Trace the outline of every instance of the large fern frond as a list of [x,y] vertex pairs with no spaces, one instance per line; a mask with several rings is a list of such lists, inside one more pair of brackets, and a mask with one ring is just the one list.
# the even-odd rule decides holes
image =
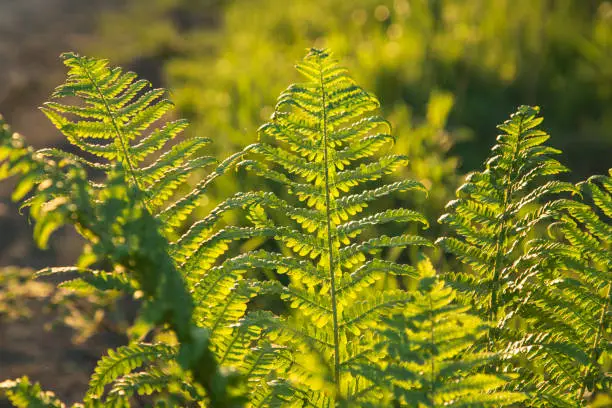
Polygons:
[[[297,392],[308,392],[311,406],[334,406],[334,401],[349,400],[371,385],[366,379],[355,376],[348,368],[348,363],[372,351],[376,342],[371,330],[378,326],[381,318],[401,308],[407,300],[406,293],[396,288],[393,279],[387,280],[388,275],[414,276],[413,268],[381,259],[379,254],[386,249],[430,245],[426,239],[408,234],[374,237],[368,234],[370,225],[413,222],[428,225],[423,216],[409,209],[401,208],[359,215],[379,196],[410,190],[426,190],[419,182],[407,180],[385,185],[381,179],[407,163],[405,156],[379,153],[383,147],[393,141],[388,123],[376,114],[378,100],[358,86],[334,60],[328,51],[312,49],[296,69],[307,79],[304,83],[292,85],[280,95],[272,120],[259,129],[260,141],[252,150],[264,159],[244,161],[244,167],[286,188],[289,196],[259,194],[260,200],[248,205],[251,220],[259,234],[273,236],[283,249],[282,253],[259,252],[246,255],[244,259],[255,266],[289,275],[290,285],[271,285],[293,311],[293,317],[279,323],[271,339],[294,350],[294,360],[287,378],[297,387]],[[281,226],[275,222],[279,219],[289,221]]]
[[[89,180],[86,167],[95,167],[73,155],[66,155],[59,151],[44,150],[36,152],[26,146],[22,137],[3,131],[0,135],[0,156],[2,177],[17,175],[19,179],[13,199],[20,200],[29,195],[24,202],[30,209],[30,214],[35,221],[35,236],[41,245],[46,244],[49,236],[58,227],[68,224],[74,225],[89,242],[82,255],[79,265],[80,271],[99,261],[112,266],[112,271],[89,274],[90,281],[100,287],[100,276],[105,282],[128,283],[145,299],[145,318],[154,326],[167,326],[175,332],[180,345],[178,360],[184,368],[191,370],[195,382],[203,386],[212,406],[238,406],[242,404],[241,391],[227,393],[230,388],[240,389],[238,378],[231,370],[219,371],[215,356],[209,348],[209,331],[193,325],[193,301],[170,253],[170,246],[167,238],[161,235],[159,221],[149,212],[149,201],[143,199],[143,192],[137,184],[129,182],[131,173],[126,161],[116,157],[99,167],[105,170],[104,184],[97,184]],[[100,75],[108,71],[104,65],[93,64]]]

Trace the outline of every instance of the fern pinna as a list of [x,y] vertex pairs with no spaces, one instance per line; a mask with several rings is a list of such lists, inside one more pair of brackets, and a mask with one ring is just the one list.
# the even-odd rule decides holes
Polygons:
[[[296,390],[296,397],[308,401],[308,406],[331,406],[340,401],[346,403],[365,394],[376,396],[376,385],[350,372],[349,367],[356,360],[377,359],[375,351],[376,335],[372,329],[378,326],[381,318],[402,307],[409,297],[386,276],[414,276],[414,267],[383,260],[378,254],[386,248],[430,245],[426,238],[410,235],[368,237],[366,233],[369,226],[392,222],[415,222],[428,225],[423,216],[408,208],[395,208],[363,216],[359,215],[377,198],[397,192],[425,189],[418,181],[405,180],[390,184],[372,184],[407,163],[406,157],[391,154],[376,156],[383,146],[393,141],[387,121],[373,114],[378,108],[377,100],[358,86],[326,51],[313,49],[296,68],[308,81],[291,86],[282,93],[270,122],[259,128],[260,143],[252,149],[264,159],[247,161],[242,164],[258,174],[285,187],[288,193],[287,200],[271,194],[250,207],[255,226],[270,233],[281,246],[282,253],[256,253],[267,262],[261,265],[289,275],[289,285],[273,285],[293,311],[291,317],[277,322],[269,337],[273,342],[283,344],[293,350],[292,363],[287,374],[280,374],[291,381]],[[272,218],[268,219],[264,208],[268,209]],[[276,224],[272,219],[281,220],[282,224]]]
[[529,358],[536,367],[545,367],[544,374],[524,378],[541,394],[542,406],[574,407],[582,405],[587,398],[610,389],[610,373],[606,371],[606,362],[611,359],[610,336],[610,311],[612,276],[612,178],[608,176],[595,176],[578,185],[582,200],[563,200],[563,207],[556,215],[556,221],[549,226],[549,237],[533,239],[529,243],[528,253],[519,263],[526,276],[533,276],[532,282],[526,282],[530,295],[523,305],[521,314],[531,317],[535,329],[534,333],[509,346],[509,351],[526,350]]
[[[65,54],[62,58],[69,69],[67,82],[56,89],[53,102],[46,103],[42,110],[71,143],[82,150],[81,154],[72,154],[56,149],[44,149],[36,152],[26,147],[22,137],[5,135],[0,156],[4,176],[23,174],[13,197],[17,201],[32,191],[31,197],[25,201],[36,221],[35,236],[41,246],[45,245],[51,232],[63,224],[73,224],[89,242],[76,268],[48,268],[40,274],[76,273],[80,275],[70,284],[97,290],[119,289],[136,294],[143,292],[147,301],[143,320],[162,327],[164,323],[173,329],[180,344],[176,358],[183,366],[192,370],[194,384],[202,385],[212,405],[230,406],[242,402],[239,391],[230,392],[238,376],[216,370],[216,356],[208,348],[213,331],[209,327],[198,328],[191,323],[199,308],[211,308],[217,319],[236,324],[245,306],[233,307],[228,318],[222,319],[227,310],[218,299],[240,288],[228,284],[208,302],[201,299],[195,305],[189,292],[213,261],[224,253],[224,232],[213,230],[221,214],[219,209],[206,219],[206,229],[198,225],[190,227],[188,246],[179,238],[174,244],[168,240],[179,235],[188,216],[196,207],[207,186],[242,154],[230,157],[188,193],[173,201],[174,192],[189,175],[216,161],[210,157],[197,155],[209,140],[200,138],[185,139],[162,153],[162,147],[178,136],[186,126],[186,121],[165,122],[160,128],[153,128],[154,124],[172,109],[172,104],[164,97],[164,90],[151,90],[149,84],[118,68],[108,68],[108,61]],[[145,345],[136,343],[101,360],[92,379],[86,402],[100,400],[107,378],[125,384],[139,379],[129,372],[147,361],[134,359]],[[178,271],[183,269],[184,260],[204,254],[205,262],[192,262],[191,275],[182,277]],[[98,271],[90,268],[97,262],[114,265],[111,271]],[[103,172],[104,182],[89,181],[88,173]],[[79,104],[64,104],[61,99],[77,97]],[[104,373],[109,366],[115,371]]]
[[456,292],[437,277],[434,268],[427,258],[416,264],[419,275],[418,287],[411,295],[411,300],[400,313],[385,321],[386,327],[380,331],[383,339],[377,348],[387,356],[382,364],[368,365],[356,365],[355,370],[362,373],[372,381],[382,384],[389,388],[391,401],[380,401],[375,404],[361,404],[371,406],[452,407],[478,406],[483,407],[499,407],[512,405],[525,399],[525,394],[503,390],[511,374],[500,375],[483,373],[482,369],[501,356],[491,353],[470,351],[476,341],[487,335],[487,324],[479,317],[470,313],[470,307],[455,302]]

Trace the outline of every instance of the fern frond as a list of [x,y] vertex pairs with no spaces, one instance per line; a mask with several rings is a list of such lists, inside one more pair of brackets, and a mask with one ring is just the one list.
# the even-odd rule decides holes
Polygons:
[[[106,178],[102,184],[95,184],[89,180],[83,163],[68,156],[53,157],[48,151],[36,152],[27,147],[20,135],[12,135],[3,129],[0,141],[0,156],[2,176],[20,176],[14,197],[17,201],[31,194],[24,202],[30,209],[30,214],[35,221],[35,236],[41,246],[45,245],[51,233],[60,226],[72,224],[89,242],[79,263],[79,268],[88,268],[97,261],[110,264],[113,270],[129,276],[130,291],[137,287],[145,302],[145,318],[152,325],[168,326],[176,335],[180,345],[177,359],[183,368],[192,371],[194,382],[206,389],[206,397],[212,406],[242,406],[244,401],[239,378],[231,369],[219,371],[214,353],[210,349],[208,330],[193,325],[193,301],[170,255],[168,240],[160,234],[159,222],[149,211],[141,189],[135,184],[129,184],[130,174],[119,159],[107,162]],[[99,287],[108,284],[111,274],[104,272],[97,275],[85,274],[80,281],[67,283],[83,290],[85,285]],[[227,392],[232,388],[237,392]],[[220,380],[224,385],[218,386]]]
[[50,267],[37,271],[33,276],[37,278],[48,276],[55,276],[67,274],[70,275],[79,275],[78,277],[69,279],[58,284],[58,286],[78,291],[84,293],[91,293],[95,291],[103,291],[112,290],[119,291],[126,294],[132,294],[136,289],[128,277],[118,271],[114,272],[108,272],[76,267]]
[[[71,53],[62,54],[63,63],[69,68],[67,81],[55,89],[53,96],[57,101],[47,102],[41,109],[51,121],[67,138],[72,144],[102,160],[99,165],[108,168],[109,162],[118,161],[126,169],[127,181],[142,191],[148,206],[153,211],[159,208],[194,169],[208,165],[215,161],[211,158],[194,158],[194,154],[211,141],[203,138],[194,138],[181,141],[145,166],[146,161],[172,139],[176,138],[187,125],[185,121],[170,122],[145,134],[153,125],[173,108],[172,103],[164,97],[165,91],[161,89],[151,89],[147,81],[137,79],[135,74],[122,72],[121,68],[110,68],[106,60],[84,57]],[[78,97],[83,105],[71,105],[58,102],[69,97]]]
[[96,399],[101,397],[104,391],[104,387],[112,382],[116,379],[129,373],[148,362],[173,359],[177,352],[176,348],[163,344],[136,343],[127,346],[123,346],[115,350],[109,350],[108,355],[104,357],[99,361],[91,378],[86,398],[86,400]]
[[[455,292],[435,276],[435,272],[428,259],[418,263],[419,277],[418,289],[399,315],[386,319],[386,326],[380,329],[384,339],[377,348],[389,357],[384,362],[372,364],[368,361],[353,365],[354,369],[390,391],[388,405],[431,407],[465,407],[470,406],[493,407],[509,406],[525,399],[526,395],[503,390],[508,379],[501,375],[483,373],[480,369],[497,357],[491,353],[469,352],[477,340],[486,335],[487,326],[479,317],[467,313],[468,308],[455,303]],[[380,401],[370,400],[374,407],[383,405]],[[364,403],[368,401],[364,395]]]
[[129,399],[134,395],[147,395],[158,394],[162,392],[170,392],[173,394],[183,394],[187,400],[196,401],[202,398],[197,389],[190,384],[185,378],[173,373],[167,373],[155,367],[150,367],[145,371],[127,374],[115,381],[104,402],[105,405],[114,407],[123,406],[130,407]]
[[534,326],[549,336],[535,343],[531,337],[521,340],[521,346],[529,348],[530,354],[539,366],[546,367],[544,379],[535,373],[532,381],[544,398],[562,402],[567,406],[584,404],[587,389],[593,394],[610,388],[610,378],[602,362],[611,355],[609,332],[612,272],[612,225],[610,216],[612,208],[612,173],[608,176],[595,176],[577,186],[581,188],[583,199],[574,201],[567,200],[556,214],[557,221],[551,225],[549,237],[530,241],[527,255],[521,261],[526,275],[533,275],[536,279],[530,284],[526,282],[532,294],[531,301],[522,306],[525,315],[532,317]]
[[[295,398],[306,392],[309,406],[332,406],[337,402],[352,398],[369,387],[369,380],[355,375],[348,369],[348,363],[370,353],[376,341],[369,331],[378,325],[381,318],[396,312],[405,302],[408,296],[385,278],[390,275],[414,275],[412,267],[380,259],[379,253],[385,249],[432,245],[428,240],[412,234],[373,237],[366,235],[370,227],[387,223],[415,223],[427,227],[427,220],[417,212],[403,207],[356,216],[378,198],[398,192],[425,189],[421,183],[409,179],[386,185],[380,179],[408,163],[404,156],[380,154],[382,148],[393,142],[388,122],[373,113],[378,109],[378,101],[358,86],[334,60],[328,51],[312,49],[296,69],[306,77],[306,82],[290,86],[280,96],[270,122],[259,128],[260,142],[251,149],[257,156],[242,163],[242,167],[286,188],[286,198],[270,193],[255,193],[247,206],[254,215],[255,233],[274,238],[283,249],[283,254],[259,251],[241,259],[244,264],[288,274],[290,285],[271,284],[269,288],[279,294],[293,312],[291,318],[279,320],[269,334],[271,341],[284,345],[293,351],[293,360],[288,373],[278,374],[295,386]],[[275,221],[279,218],[290,220],[281,226]]]
[[482,316],[494,325],[498,325],[506,314],[516,308],[515,299],[503,299],[501,294],[512,292],[517,286],[512,284],[517,277],[512,268],[515,261],[520,257],[523,244],[538,224],[549,218],[553,211],[548,197],[563,192],[577,193],[573,184],[550,180],[550,176],[569,171],[551,156],[560,152],[543,144],[550,137],[538,127],[542,120],[537,107],[521,106],[508,121],[497,127],[504,132],[497,137],[497,143],[492,149],[492,156],[486,161],[486,170],[470,174],[463,185],[457,191],[457,198],[447,205],[447,212],[438,221],[449,226],[454,236],[442,237],[436,242],[467,265],[477,277],[478,284],[472,287],[471,279],[461,274],[455,277],[449,276],[449,280],[457,282],[456,288],[465,292]]
[[[81,150],[82,154],[71,156],[87,167],[108,171],[116,161],[125,168],[126,182],[137,187],[149,211],[161,218],[167,233],[174,234],[193,210],[211,182],[222,174],[246,152],[239,152],[227,159],[193,189],[172,204],[171,200],[180,185],[191,175],[215,163],[215,158],[201,155],[202,150],[211,142],[208,138],[194,137],[177,141],[171,148],[164,148],[181,137],[188,124],[185,120],[162,122],[163,118],[172,111],[173,105],[166,97],[164,89],[152,89],[147,81],[137,79],[134,73],[124,72],[119,68],[111,68],[106,60],[79,56],[73,53],[62,54],[63,63],[69,68],[67,82],[57,87],[53,95],[54,101],[45,103],[41,109],[70,142]],[[49,148],[45,153],[53,157],[67,157],[66,153]],[[77,97],[80,103],[76,106],[62,100]]]

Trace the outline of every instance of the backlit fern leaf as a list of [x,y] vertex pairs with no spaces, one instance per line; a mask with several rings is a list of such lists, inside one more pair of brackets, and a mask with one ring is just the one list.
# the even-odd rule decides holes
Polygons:
[[[291,86],[281,94],[271,121],[259,128],[260,142],[252,149],[264,159],[244,161],[243,166],[265,178],[283,185],[291,198],[287,200],[272,194],[258,194],[261,199],[250,204],[251,218],[260,235],[273,237],[285,250],[281,253],[256,252],[246,255],[244,260],[258,267],[289,275],[289,286],[275,285],[271,286],[293,310],[293,317],[278,322],[270,334],[271,341],[285,345],[294,351],[289,374],[284,374],[296,388],[296,398],[309,402],[306,406],[333,406],[336,402],[354,399],[368,384],[367,380],[354,375],[349,369],[349,363],[372,351],[376,342],[372,329],[378,326],[381,318],[399,310],[407,300],[407,294],[383,283],[388,274],[415,276],[411,267],[381,260],[377,254],[386,249],[430,245],[426,239],[411,235],[369,237],[366,233],[371,225],[412,222],[428,225],[423,216],[412,210],[400,208],[359,216],[372,200],[388,194],[411,190],[425,190],[420,183],[408,180],[384,185],[380,179],[407,164],[405,156],[379,154],[381,147],[394,140],[389,134],[389,123],[373,114],[379,106],[377,100],[357,85],[326,51],[312,49],[297,68],[307,81]],[[274,220],[278,217],[294,220],[280,226]],[[276,215],[268,220],[266,212]]]
[[469,307],[455,303],[455,291],[438,279],[429,260],[419,262],[418,268],[420,277],[417,290],[400,314],[386,320],[386,326],[380,330],[384,340],[379,344],[379,352],[389,357],[381,362],[354,365],[354,369],[389,391],[388,400],[364,401],[366,406],[452,407],[499,407],[511,405],[525,399],[525,394],[503,391],[508,379],[501,375],[483,373],[481,369],[491,362],[496,356],[490,353],[470,351],[476,341],[487,334],[487,325],[478,317],[468,313]]
[[575,192],[573,184],[550,180],[550,176],[569,171],[551,156],[561,152],[543,144],[550,137],[537,127],[543,120],[537,116],[539,108],[523,106],[498,128],[505,132],[497,137],[498,144],[492,148],[493,155],[487,160],[485,171],[470,174],[465,183],[457,191],[457,199],[447,205],[447,213],[440,218],[440,222],[447,225],[454,232],[453,236],[442,237],[437,242],[447,251],[456,255],[472,272],[449,277],[450,283],[466,294],[481,315],[494,325],[504,324],[504,317],[515,309],[517,286],[512,283],[519,278],[513,268],[513,263],[522,255],[523,244],[538,223],[547,218],[555,203],[547,201],[550,195],[566,191]]
[[[173,104],[166,99],[164,90],[151,89],[148,82],[137,79],[134,73],[123,73],[121,69],[108,67],[107,61],[65,53],[64,62],[69,68],[67,82],[56,89],[54,97],[59,99],[76,96],[82,101],[82,105],[66,105],[55,101],[45,104],[43,110],[60,131],[66,135],[69,141],[91,155],[97,156],[99,160],[79,158],[80,162],[93,168],[107,170],[116,161],[125,168],[126,182],[141,191],[143,202],[148,210],[161,221],[166,235],[171,238],[176,236],[210,183],[249,149],[229,157],[189,192],[168,203],[177,187],[193,173],[215,162],[213,158],[198,154],[211,140],[197,137],[182,140],[160,154],[163,148],[179,136],[188,124],[183,120],[168,122],[155,128],[156,123],[172,110]],[[257,288],[242,277],[247,270],[217,265],[233,241],[250,238],[254,233],[248,228],[218,228],[224,213],[242,206],[236,204],[236,200],[229,199],[219,204],[208,216],[194,224],[170,246],[172,256],[194,296],[196,323],[210,330],[210,343],[214,344],[234,335],[232,326],[244,316],[249,301],[257,292]],[[222,357],[221,349],[213,346],[213,351],[218,351],[218,357]]]
[[[56,88],[53,96],[57,101],[47,102],[42,109],[55,126],[66,136],[69,141],[83,151],[101,159],[97,161],[82,157],[77,160],[98,169],[108,169],[111,161],[119,161],[126,170],[127,180],[143,191],[149,209],[155,213],[171,195],[173,191],[195,170],[214,163],[214,158],[194,155],[210,141],[203,138],[192,138],[179,142],[154,160],[150,159],[187,127],[185,120],[169,122],[158,128],[153,129],[154,123],[173,109],[173,105],[165,96],[165,89],[151,89],[148,81],[138,80],[134,73],[125,73],[119,68],[109,68],[106,60],[84,57],[69,53],[62,55],[64,63],[69,69],[68,78],[65,83]],[[61,103],[61,99],[77,96],[83,104],[75,105]]]
[[[134,109],[118,112],[134,95],[127,84],[139,89],[144,83],[136,83],[132,74],[120,75],[120,70],[107,68],[105,61],[67,55],[64,60],[71,68],[68,82],[57,89],[56,96],[76,95],[84,100],[85,107],[53,104],[43,109],[73,143],[85,149],[84,154],[95,152],[94,146],[101,146],[100,162],[53,149],[45,149],[35,152],[27,146],[19,135],[12,135],[3,126],[0,135],[0,177],[20,176],[13,199],[24,201],[35,221],[34,233],[39,245],[45,246],[51,233],[61,226],[72,223],[88,242],[78,265],[77,271],[88,271],[89,266],[99,261],[112,266],[112,272],[85,273],[80,280],[66,283],[83,290],[85,285],[100,290],[104,285],[107,289],[128,284],[132,292],[144,295],[147,320],[154,325],[168,325],[175,333],[180,344],[179,361],[183,367],[192,371],[195,382],[206,388],[206,398],[215,406],[242,405],[241,391],[230,394],[225,392],[230,388],[239,387],[240,381],[232,370],[219,371],[213,354],[209,349],[210,338],[207,330],[193,326],[193,301],[177,269],[177,262],[171,258],[169,240],[159,233],[162,229],[154,214],[162,202],[152,198],[158,193],[165,196],[173,190],[158,190],[146,183],[166,185],[162,177],[173,168],[175,153],[182,157],[187,153],[180,148],[189,144],[179,144],[145,168],[135,167],[138,162],[122,149],[152,122],[162,110],[148,109],[149,97],[136,97]],[[179,212],[184,218],[192,211],[207,184],[222,173],[239,154],[224,163],[188,195]],[[104,171],[103,183],[92,182],[88,177],[88,169]],[[87,115],[88,120],[72,122],[59,111],[69,115]],[[115,87],[104,90],[112,81],[118,81]],[[143,117],[129,116],[135,111],[141,112]],[[151,197],[143,188],[156,192]],[[84,142],[90,130],[92,140]],[[117,125],[120,117],[126,127]],[[205,274],[207,269],[201,269],[196,273]],[[167,235],[173,235],[172,230],[165,229]],[[121,102],[106,100],[117,97]],[[119,89],[128,89],[123,95]],[[160,140],[173,135],[165,134]]]
[[148,367],[146,371],[131,373],[123,376],[116,381],[108,394],[108,398],[104,402],[105,406],[120,407],[130,407],[130,398],[134,395],[147,395],[158,394],[162,392],[168,392],[180,400],[197,401],[202,398],[195,387],[184,376],[180,376],[176,373],[169,373],[155,367]]
[[542,395],[543,405],[547,403],[557,406],[581,406],[587,390],[593,393],[602,392],[610,388],[610,373],[605,373],[605,360],[609,359],[612,351],[609,332],[612,277],[612,172],[607,176],[595,176],[580,185],[584,199],[580,201],[566,200],[556,222],[550,226],[551,237],[531,240],[528,253],[520,262],[526,276],[532,275],[536,278],[528,287],[532,294],[522,307],[524,315],[531,316],[537,330],[547,335],[537,337],[529,336],[513,347],[528,350],[531,358],[541,367],[546,367],[543,377],[535,373],[531,381]]

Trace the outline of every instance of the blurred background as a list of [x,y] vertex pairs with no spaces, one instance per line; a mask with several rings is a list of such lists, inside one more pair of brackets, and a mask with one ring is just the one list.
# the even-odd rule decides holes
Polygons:
[[[434,238],[440,232],[435,221],[465,173],[480,168],[497,134],[495,127],[521,104],[540,104],[552,145],[565,151],[561,160],[574,170],[570,178],[576,181],[612,167],[612,2],[595,0],[79,0],[0,0],[0,114],[34,146],[64,146],[65,142],[37,109],[63,80],[65,71],[57,56],[67,50],[100,57],[134,71],[159,87],[167,87],[180,115],[193,122],[188,132],[213,138],[216,157],[223,158],[256,140],[256,129],[271,116],[277,95],[289,84],[300,79],[292,66],[311,47],[330,47],[360,85],[380,98],[384,115],[391,121],[397,140],[394,150],[411,157],[411,165],[400,176],[416,177],[430,187],[430,199],[412,198],[411,205],[423,211],[433,224],[427,234]],[[0,277],[0,379],[26,374],[70,402],[80,399],[97,358],[108,347],[125,341],[120,334],[95,314],[72,310],[71,319],[55,325],[58,313],[52,285],[24,282],[18,269],[7,269]],[[80,244],[74,232],[61,230],[47,252],[35,249],[30,238],[30,225],[10,201],[11,183],[0,183],[0,266],[38,267],[70,264],[78,254]],[[211,206],[246,180],[235,179],[210,191]]]

